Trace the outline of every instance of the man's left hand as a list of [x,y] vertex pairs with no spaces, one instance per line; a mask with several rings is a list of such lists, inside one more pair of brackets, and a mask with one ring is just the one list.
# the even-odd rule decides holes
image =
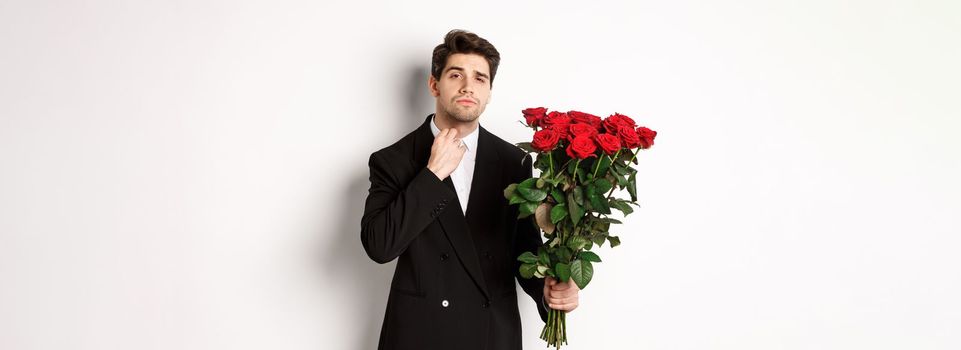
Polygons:
[[548,307],[552,309],[568,312],[572,311],[578,307],[579,303],[579,288],[571,278],[566,282],[561,282],[552,277],[547,276],[544,281],[543,295]]

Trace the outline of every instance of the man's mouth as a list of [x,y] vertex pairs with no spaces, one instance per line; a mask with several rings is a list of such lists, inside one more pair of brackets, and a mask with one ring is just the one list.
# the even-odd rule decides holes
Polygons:
[[470,99],[460,99],[456,100],[456,103],[463,105],[475,105],[476,103],[476,102]]

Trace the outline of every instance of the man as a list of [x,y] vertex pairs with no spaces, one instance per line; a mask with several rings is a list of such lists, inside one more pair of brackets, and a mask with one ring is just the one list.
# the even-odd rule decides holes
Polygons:
[[490,99],[491,88],[500,59],[498,51],[487,41],[470,32],[455,30],[446,35],[444,42],[434,49],[428,86],[436,101],[436,110],[420,127],[393,144],[372,154],[369,161],[371,184],[362,221],[361,241],[369,257],[380,264],[398,258],[380,336],[379,350],[428,349],[505,350],[522,348],[521,325],[514,282],[516,278],[525,292],[535,301],[542,320],[546,320],[547,306],[569,312],[578,306],[578,290],[574,282],[560,283],[553,279],[524,279],[519,276],[517,256],[526,251],[535,251],[542,241],[532,219],[517,220],[518,208],[507,203],[502,194],[505,187],[531,177],[531,158],[521,150],[480,127],[479,118]]

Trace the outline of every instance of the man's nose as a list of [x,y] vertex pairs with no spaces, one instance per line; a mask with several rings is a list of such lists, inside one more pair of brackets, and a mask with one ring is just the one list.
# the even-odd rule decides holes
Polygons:
[[463,94],[471,93],[473,92],[473,88],[472,90],[470,83],[465,81],[459,90],[460,93]]

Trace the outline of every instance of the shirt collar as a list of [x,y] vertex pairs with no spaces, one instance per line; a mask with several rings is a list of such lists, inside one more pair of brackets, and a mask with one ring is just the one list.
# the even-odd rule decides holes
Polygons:
[[[468,135],[460,137],[467,147],[467,151],[470,152],[475,151],[477,146],[478,140],[478,131],[480,127],[478,124],[478,127]],[[435,121],[436,116],[432,116],[430,125],[432,133],[435,137],[439,134],[440,130]]]

